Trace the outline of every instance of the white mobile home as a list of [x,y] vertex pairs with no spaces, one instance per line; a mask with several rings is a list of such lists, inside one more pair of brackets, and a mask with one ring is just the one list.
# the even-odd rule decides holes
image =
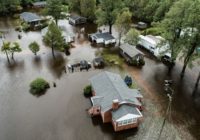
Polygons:
[[97,43],[97,44],[102,43],[106,45],[111,44],[117,43],[116,42],[116,40],[110,33],[106,32],[104,33],[98,33],[90,34],[89,37],[91,41]]
[[[68,31],[68,33],[61,28],[63,27],[58,26],[60,27],[62,32],[62,36],[64,37],[66,43],[70,43],[75,41],[75,35],[73,33],[69,33]],[[41,33],[43,37],[45,36],[48,30],[48,27],[45,27],[45,28],[41,30]]]
[[140,35],[139,38],[138,44],[146,49],[152,53],[153,53],[153,55],[157,57],[168,56],[166,57],[171,57],[171,56],[169,48],[169,44],[165,43],[166,44],[162,44],[162,41],[166,40],[160,36],[146,35],[147,36]]

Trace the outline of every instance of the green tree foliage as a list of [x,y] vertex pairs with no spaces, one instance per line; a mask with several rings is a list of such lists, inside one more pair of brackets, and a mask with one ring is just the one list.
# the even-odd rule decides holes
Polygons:
[[96,16],[97,20],[96,19],[97,24],[101,26],[102,25],[109,25],[109,31],[111,35],[112,31],[112,27],[116,20],[118,12],[120,12],[120,11],[124,6],[122,1],[120,0],[102,0],[101,2],[100,0],[99,8],[96,12]]
[[87,97],[91,97],[92,95],[92,86],[91,85],[87,85],[84,89],[84,96]]
[[11,45],[10,50],[12,58],[13,60],[14,58],[14,53],[18,52],[18,53],[22,51],[22,50],[18,42],[15,42]]
[[164,31],[163,35],[168,42],[170,46],[170,47],[172,62],[176,62],[175,61],[178,55],[181,51],[182,47],[180,43],[181,32],[184,28],[185,17],[187,13],[187,10],[186,10],[191,3],[187,0],[180,0],[173,5],[170,10],[166,15],[165,19],[161,22],[161,25],[164,30],[162,31]]
[[137,45],[139,39],[139,35],[140,35],[138,31],[135,29],[130,29],[126,35],[125,42],[126,42],[133,45]]
[[195,52],[199,46],[200,42],[200,32],[199,34],[200,28],[200,24],[199,26],[200,20],[200,14],[199,16],[200,10],[200,1],[195,1],[191,3],[192,4],[187,6],[190,7],[186,10],[188,10],[186,15],[184,24],[185,24],[183,32],[183,36],[181,41],[184,46],[182,49],[182,53],[184,57],[184,65],[182,69],[181,76],[182,77],[183,77],[187,66],[189,63],[189,66],[192,66],[192,62],[200,58],[200,54]]
[[29,44],[29,48],[36,56],[38,51],[39,53],[40,48],[39,44],[35,41]]
[[129,9],[126,8],[126,9],[122,11],[122,12],[118,14],[116,21],[116,24],[115,22],[118,31],[119,33],[119,47],[121,43],[121,37],[125,34],[126,34],[129,28],[130,28],[130,25],[132,21],[131,19],[132,17],[131,11],[130,13]]
[[96,4],[96,0],[80,0],[80,9],[81,15],[89,19],[90,20],[94,20],[95,16]]
[[10,64],[10,60],[8,54],[10,53],[10,49],[11,43],[9,42],[3,42],[3,46],[1,47],[1,51],[5,53],[9,64]]
[[160,21],[164,18],[166,13],[169,11],[175,0],[163,0],[159,2],[159,4],[158,8],[157,8],[153,18],[155,22],[156,21]]
[[20,7],[20,0],[1,0],[0,3],[0,13],[2,14],[6,14],[10,12],[14,12],[17,11]]
[[47,14],[52,16],[55,20],[56,24],[57,24],[59,19],[63,18],[62,11],[63,11],[62,8],[62,4],[60,0],[47,0],[46,12]]
[[30,91],[33,95],[40,96],[43,94],[44,94],[44,93],[46,90],[47,89],[50,87],[48,82],[42,78],[38,78],[36,79],[30,83]]
[[79,13],[80,13],[80,0],[70,0],[68,1],[69,5],[69,10],[72,11]]
[[54,50],[57,49],[58,49],[62,50],[65,44],[64,37],[63,38],[62,33],[58,26],[53,22],[48,26],[48,30],[45,36],[44,37],[44,42],[49,46],[52,48],[52,53],[54,59],[55,57]]

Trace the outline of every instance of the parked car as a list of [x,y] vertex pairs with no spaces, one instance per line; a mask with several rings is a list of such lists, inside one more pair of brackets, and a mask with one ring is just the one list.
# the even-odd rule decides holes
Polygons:
[[93,60],[93,64],[94,68],[103,68],[105,64],[104,59],[102,57],[98,57]]
[[131,86],[133,81],[131,76],[126,75],[125,79],[124,77],[124,82],[125,82],[127,86]]
[[80,71],[85,70],[83,69],[88,70],[91,68],[91,64],[85,60],[81,60],[80,63]]
[[147,24],[143,22],[138,22],[136,26],[136,28],[137,28],[142,30],[147,28]]

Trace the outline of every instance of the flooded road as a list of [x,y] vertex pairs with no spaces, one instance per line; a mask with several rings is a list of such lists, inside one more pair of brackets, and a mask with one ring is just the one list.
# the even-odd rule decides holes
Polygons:
[[[177,139],[199,139],[200,129],[199,103],[200,97],[192,98],[190,94],[195,82],[191,73],[187,73],[184,79],[181,82],[179,76],[181,65],[176,65],[171,75],[167,75],[167,67],[148,56],[145,59],[147,64],[141,69],[125,66],[125,71],[116,67],[106,68],[105,70],[116,72],[124,76],[127,72],[133,75],[142,91],[145,98],[144,102],[146,110],[143,112],[145,117],[144,122],[139,129],[134,129],[117,133],[114,133],[111,124],[102,124],[101,118],[95,118],[91,119],[87,114],[87,109],[91,106],[90,101],[83,96],[83,88],[89,83],[88,79],[94,75],[102,71],[93,69],[88,72],[84,71],[83,72],[67,73],[63,72],[63,67],[70,63],[70,64],[78,62],[83,59],[91,61],[102,48],[96,47],[92,47],[90,43],[87,39],[87,33],[91,33],[97,30],[96,26],[89,24],[86,27],[86,34],[81,38],[76,40],[73,44],[75,47],[70,50],[71,55],[67,56],[62,53],[57,52],[55,62],[52,57],[51,49],[45,46],[42,41],[41,33],[37,32],[19,33],[14,31],[15,21],[9,19],[0,19],[0,30],[6,31],[6,39],[12,41],[16,39],[24,50],[20,53],[15,55],[15,62],[10,66],[8,66],[5,54],[0,53],[0,140],[89,140],[129,140],[133,139],[140,140],[152,140],[156,139],[159,131],[162,120],[162,115],[164,112],[168,101],[163,89],[163,83],[164,79],[172,79],[176,82],[173,86],[175,93],[173,102],[172,115],[173,123],[175,123],[177,128],[171,128],[170,122],[166,127],[165,134],[162,138],[168,140]],[[42,77],[50,83],[51,88],[47,91],[45,95],[38,97],[33,96],[29,92],[29,83],[37,77]],[[41,49],[36,58],[28,48],[29,43],[36,40],[40,44]],[[82,27],[73,27],[65,20],[60,20],[59,25],[65,26],[67,31],[77,34]],[[22,40],[17,39],[18,34],[22,34]],[[53,88],[53,82],[56,82],[57,87]],[[187,132],[189,131],[192,136]]]

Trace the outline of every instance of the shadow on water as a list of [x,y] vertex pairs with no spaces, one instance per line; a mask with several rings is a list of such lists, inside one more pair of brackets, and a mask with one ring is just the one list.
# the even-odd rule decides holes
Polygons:
[[[199,114],[200,108],[200,91],[198,90],[196,94],[196,96],[192,96],[193,86],[195,81],[193,81],[191,75],[185,74],[185,76],[182,80],[180,77],[180,72],[176,70],[179,69],[175,66],[171,72],[169,76],[167,70],[167,66],[166,69],[162,70],[158,68],[158,69],[155,70],[160,72],[159,73],[155,73],[152,78],[153,78],[153,85],[159,85],[161,86],[157,86],[156,90],[160,93],[164,93],[164,80],[167,79],[172,79],[173,81],[172,90],[173,88],[174,92],[172,104],[172,117],[173,123],[180,125],[186,125],[191,134],[196,138],[200,138],[200,118]],[[166,98],[167,100],[167,96],[165,94],[161,94],[162,98]],[[163,105],[161,106],[165,106],[167,105]]]
[[35,92],[31,91],[31,89],[29,90],[30,94],[31,94],[36,97],[38,98],[46,94],[46,90],[42,92],[38,93],[33,93]]
[[123,131],[115,132],[113,128],[111,123],[102,123],[102,120],[100,116],[97,116],[92,118],[92,122],[94,126],[100,126],[101,130],[104,134],[107,134],[111,136],[112,140],[127,140],[127,138],[132,136],[136,135],[136,134],[138,130],[137,128],[125,130]]
[[55,60],[52,56],[48,56],[48,58],[47,63],[48,67],[52,73],[55,78],[60,78],[64,72],[64,68],[65,68],[66,61],[63,56],[62,54],[58,53],[57,52]]
[[35,56],[32,61],[33,61],[34,66],[39,67],[37,68],[41,68],[41,61],[42,61],[40,56]]
[[11,62],[11,64],[6,63],[6,66],[9,72],[11,72],[11,73],[16,71],[17,70],[23,70],[24,68],[24,60],[20,61],[15,61]]

